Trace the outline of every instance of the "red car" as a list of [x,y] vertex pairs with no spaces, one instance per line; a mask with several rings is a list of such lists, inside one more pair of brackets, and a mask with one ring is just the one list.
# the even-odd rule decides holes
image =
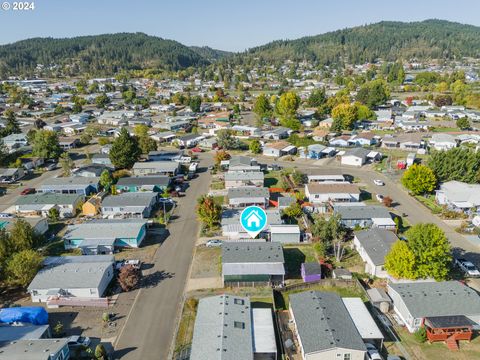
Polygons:
[[37,191],[33,188],[25,188],[21,193],[21,195],[25,195],[37,193],[35,192]]
[[191,151],[196,153],[200,153],[204,151],[200,148],[196,147],[191,150]]

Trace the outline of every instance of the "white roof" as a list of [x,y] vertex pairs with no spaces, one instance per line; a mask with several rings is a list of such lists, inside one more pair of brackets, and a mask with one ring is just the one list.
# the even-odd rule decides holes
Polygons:
[[282,151],[286,151],[287,152],[292,150],[296,148],[295,146],[291,145],[288,146],[282,149]]
[[395,222],[390,218],[372,218],[373,223],[378,226],[395,226]]
[[254,353],[276,353],[277,351],[273,324],[272,313],[270,308],[252,308],[253,332],[253,345]]
[[357,329],[361,336],[363,340],[372,339],[384,339],[382,333],[376,324],[370,313],[361,299],[362,298],[341,298],[354,323]]
[[270,230],[272,234],[298,234],[300,233],[300,229],[298,225],[286,225],[281,224],[277,225],[272,225],[270,226]]

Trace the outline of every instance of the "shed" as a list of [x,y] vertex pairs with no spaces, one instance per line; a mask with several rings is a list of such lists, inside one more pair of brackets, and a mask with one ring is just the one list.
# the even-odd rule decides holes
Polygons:
[[373,306],[377,307],[381,312],[385,313],[389,311],[392,306],[392,301],[384,289],[380,288],[372,288],[367,290],[367,294]]
[[322,272],[321,269],[321,265],[317,262],[310,262],[306,263],[302,263],[301,268],[301,272],[302,278],[304,282],[312,282],[316,281],[321,280],[321,276]]
[[352,279],[352,275],[350,271],[346,269],[341,268],[337,268],[332,271],[332,277],[335,279],[339,279],[350,280]]

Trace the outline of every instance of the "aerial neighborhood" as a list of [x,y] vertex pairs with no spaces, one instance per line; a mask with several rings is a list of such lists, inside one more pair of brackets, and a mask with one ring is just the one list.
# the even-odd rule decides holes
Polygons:
[[254,360],[345,360],[480,359],[480,64],[479,27],[439,20],[409,23],[382,22],[299,39],[278,41],[237,53],[191,46],[138,32],[56,39],[34,39],[0,46],[0,359],[39,360],[97,359]]

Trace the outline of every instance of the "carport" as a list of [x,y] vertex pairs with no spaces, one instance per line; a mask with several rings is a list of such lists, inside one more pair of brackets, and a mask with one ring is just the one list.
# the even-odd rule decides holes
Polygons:
[[353,321],[364,342],[373,343],[380,343],[380,350],[383,346],[384,337],[381,331],[378,327],[369,311],[365,305],[361,298],[342,298],[343,302]]

